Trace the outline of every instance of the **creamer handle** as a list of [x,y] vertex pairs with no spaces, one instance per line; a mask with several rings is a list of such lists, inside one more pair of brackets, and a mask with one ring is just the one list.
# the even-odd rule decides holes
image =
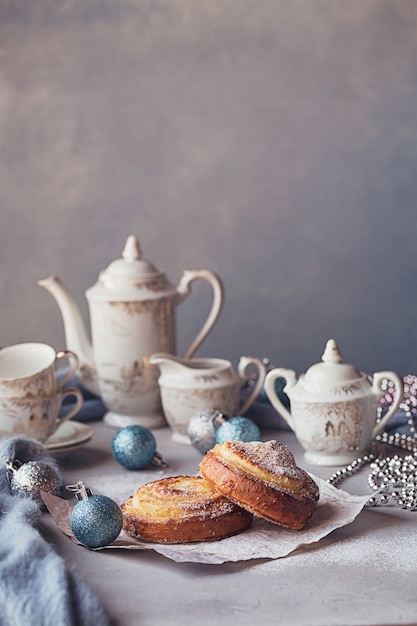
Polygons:
[[395,391],[395,395],[394,400],[383,417],[375,426],[372,432],[372,439],[383,430],[388,422],[394,415],[396,413],[403,398],[404,388],[404,383],[402,378],[396,373],[388,371],[382,371],[374,374],[373,377],[373,383],[372,388],[375,394],[379,397],[381,397],[383,393],[382,385],[384,380],[389,380],[394,383]]
[[281,401],[275,390],[275,381],[278,377],[284,379],[286,383],[283,391],[285,392],[296,384],[296,376],[294,371],[286,368],[275,368],[266,375],[264,386],[266,394],[273,407],[288,424],[293,431],[295,431],[293,419],[290,412]]
[[239,414],[242,415],[246,412],[253,403],[260,392],[263,386],[266,373],[266,368],[264,364],[260,359],[253,357],[242,356],[239,361],[237,371],[243,383],[246,383],[249,377],[246,370],[250,365],[254,365],[257,370],[257,380],[250,394],[239,408]]
[[224,297],[224,288],[221,279],[214,273],[208,270],[185,270],[180,280],[177,290],[179,295],[178,302],[182,302],[191,292],[191,285],[196,280],[204,280],[210,284],[213,290],[213,300],[210,312],[202,328],[184,355],[187,359],[191,357],[209,333],[219,317],[223,305]]

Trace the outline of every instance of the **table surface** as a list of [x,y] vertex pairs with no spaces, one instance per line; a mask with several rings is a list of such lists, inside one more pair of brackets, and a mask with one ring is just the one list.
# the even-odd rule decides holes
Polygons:
[[[241,624],[324,626],[417,624],[417,512],[410,512],[394,506],[374,508],[366,507],[351,524],[333,532],[316,544],[298,549],[287,557],[273,560],[266,559],[216,565],[189,563],[177,563],[152,551],[130,551],[119,549],[92,551],[76,544],[61,532],[46,513],[45,520],[48,536],[69,567],[93,588],[117,626],[169,626],[189,623],[203,625],[217,622],[223,626]],[[96,492],[93,484],[103,484],[103,480],[125,480],[142,482],[141,470],[134,472],[122,468],[111,456],[111,443],[115,430],[101,422],[94,422],[90,425],[94,432],[92,439],[60,460],[67,485],[82,480]],[[170,465],[163,475],[196,474],[201,455],[195,448],[172,443],[169,427],[154,430],[159,451]],[[263,440],[278,439],[288,444],[301,467],[326,480],[335,469],[306,465],[301,450],[292,433],[283,431],[263,431]],[[368,470],[364,469],[348,479],[340,486],[350,493],[359,495],[371,493],[367,483]],[[161,470],[153,470],[153,479],[161,478]]]

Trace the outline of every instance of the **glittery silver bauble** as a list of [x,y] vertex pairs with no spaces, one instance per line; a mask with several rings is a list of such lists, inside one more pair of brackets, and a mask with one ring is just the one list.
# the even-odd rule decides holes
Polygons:
[[81,482],[76,485],[66,487],[71,491],[75,491],[78,501],[72,510],[70,516],[70,523],[71,529],[75,537],[84,545],[90,548],[96,548],[105,546],[111,544],[118,536],[122,528],[123,522],[123,518],[121,510],[115,501],[104,495],[93,495],[88,487]]
[[188,435],[193,446],[203,454],[204,454],[214,446],[216,442],[216,431],[221,425],[225,423],[228,417],[223,414],[219,411],[215,409],[205,409],[197,413],[190,418],[188,426]]
[[228,441],[240,441],[244,442],[255,441],[260,441],[260,430],[256,424],[251,420],[245,417],[237,416],[233,417],[218,428],[216,432],[216,443],[222,444]]
[[118,430],[114,436],[112,442],[112,453],[117,462],[127,469],[136,470],[143,468],[152,461],[156,453],[156,440],[152,432],[148,429],[139,425],[129,425]]
[[48,464],[36,461],[30,461],[22,464],[18,460],[6,462],[6,465],[11,473],[10,484],[10,490],[12,494],[31,498],[39,504],[43,506],[43,501],[40,493],[43,491],[56,495],[60,495],[60,483],[58,475],[52,467]]

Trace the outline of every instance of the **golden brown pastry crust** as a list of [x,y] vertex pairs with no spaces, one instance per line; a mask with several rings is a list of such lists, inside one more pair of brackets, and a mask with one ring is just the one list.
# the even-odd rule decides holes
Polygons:
[[218,444],[204,456],[199,466],[200,474],[225,496],[249,511],[274,523],[297,530],[301,530],[315,510],[319,496],[318,486],[306,472],[297,466],[293,456],[285,444],[276,441],[262,442],[245,442],[229,441],[222,444]]
[[128,534],[151,542],[171,544],[216,540],[239,533],[248,528],[253,520],[252,514],[221,495],[209,482],[198,476],[175,476],[151,482],[139,487],[134,494],[121,505],[123,516],[123,528]]

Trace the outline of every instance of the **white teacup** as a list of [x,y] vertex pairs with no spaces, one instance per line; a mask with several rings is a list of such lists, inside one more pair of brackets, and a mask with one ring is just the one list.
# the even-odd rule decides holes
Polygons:
[[31,397],[52,396],[72,375],[78,367],[78,358],[74,353],[68,350],[56,352],[54,348],[46,344],[40,343],[21,343],[8,346],[0,350],[0,398],[22,398],[27,399]]
[[[30,395],[15,397],[0,396],[0,437],[22,436],[33,439],[43,443],[50,437],[61,424],[70,419],[79,411],[83,403],[83,399],[81,391],[75,388],[60,389],[50,395]],[[65,413],[60,413],[62,402],[69,396],[74,396],[76,400],[74,405]]]

